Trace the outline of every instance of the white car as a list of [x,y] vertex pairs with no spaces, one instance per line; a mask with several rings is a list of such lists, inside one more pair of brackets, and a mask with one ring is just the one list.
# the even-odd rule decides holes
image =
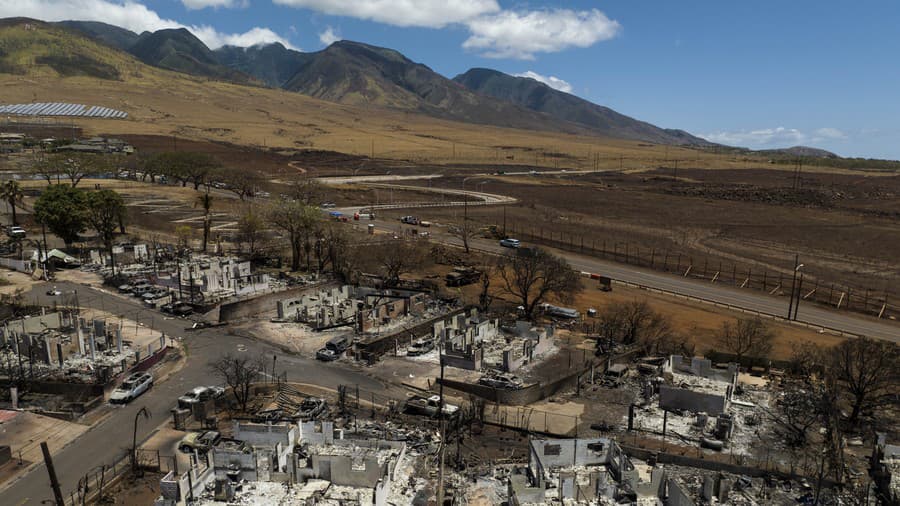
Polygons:
[[505,238],[500,240],[499,245],[503,247],[514,248],[520,248],[520,241],[517,239],[509,238]]
[[153,385],[153,378],[151,374],[147,372],[138,372],[130,375],[114,390],[110,397],[109,402],[114,404],[119,403],[123,404],[128,403],[147,391]]
[[224,388],[219,386],[201,386],[195,388],[178,398],[178,407],[186,409],[190,409],[193,404],[200,402],[204,402],[210,399],[216,399],[222,397],[224,394]]

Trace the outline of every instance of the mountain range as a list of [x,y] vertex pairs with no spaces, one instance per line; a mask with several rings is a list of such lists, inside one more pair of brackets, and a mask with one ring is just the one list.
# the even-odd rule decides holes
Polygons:
[[[533,79],[513,76],[489,69],[473,69],[452,79],[444,77],[425,65],[410,60],[398,51],[357,42],[339,41],[318,52],[300,52],[275,44],[245,48],[226,46],[212,50],[187,29],[167,29],[139,34],[103,22],[64,21],[49,24],[75,35],[83,35],[107,47],[130,54],[148,65],[210,79],[234,82],[239,84],[280,88],[325,100],[352,105],[384,107],[423,114],[438,118],[495,126],[595,135],[661,144],[708,146],[712,143],[679,130],[661,128],[553,88]],[[91,58],[99,69],[94,77],[116,78],[116,66],[101,58]],[[26,22],[42,23],[25,19],[0,20],[0,26]],[[3,53],[0,45],[0,72],[4,71]],[[69,62],[82,57],[68,55],[64,61]]]

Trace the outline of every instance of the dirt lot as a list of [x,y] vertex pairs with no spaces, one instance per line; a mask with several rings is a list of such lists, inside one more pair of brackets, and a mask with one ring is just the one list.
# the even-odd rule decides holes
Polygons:
[[[651,253],[660,264],[665,254],[673,265],[680,255],[682,268],[692,264],[695,271],[747,274],[748,269],[758,277],[768,270],[770,280],[791,272],[795,253],[800,254],[809,291],[818,279],[821,296],[830,283],[852,286],[856,295],[853,302],[861,306],[866,289],[870,290],[869,312],[877,311],[886,291],[895,303],[898,299],[900,288],[889,281],[900,277],[900,176],[804,173],[800,190],[791,189],[791,173],[778,170],[691,170],[680,170],[678,183],[654,173],[546,177],[524,176],[502,176],[467,178],[466,185],[487,192],[515,196],[521,202],[504,208],[470,208],[468,215],[482,224],[502,225],[505,212],[508,232],[527,242],[567,243],[572,248],[605,249],[605,256],[624,260],[624,252],[641,257],[641,264],[649,264]],[[418,213],[425,219],[437,221],[452,219],[454,209],[429,209]],[[431,183],[457,189],[462,183],[460,178],[446,178]]]

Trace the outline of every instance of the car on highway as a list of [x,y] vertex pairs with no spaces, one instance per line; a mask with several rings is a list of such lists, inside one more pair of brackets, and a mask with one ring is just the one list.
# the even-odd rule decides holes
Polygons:
[[184,436],[178,443],[178,450],[184,453],[196,452],[201,453],[205,453],[218,443],[221,438],[221,434],[216,431],[204,431],[202,432],[191,432]]
[[336,204],[333,202],[325,202],[320,205],[320,207],[323,209],[331,209],[336,207]]
[[110,397],[109,402],[115,404],[125,404],[133,400],[147,391],[153,385],[153,376],[147,372],[138,372],[130,375],[114,390]]
[[203,402],[212,399],[217,399],[223,396],[225,392],[225,388],[218,386],[198,386],[178,398],[178,408],[190,409],[194,403]]
[[514,248],[520,248],[520,242],[518,239],[508,238],[504,238],[499,241],[499,245],[503,247]]
[[413,216],[404,216],[400,218],[401,223],[413,225],[418,225],[419,221],[417,217]]

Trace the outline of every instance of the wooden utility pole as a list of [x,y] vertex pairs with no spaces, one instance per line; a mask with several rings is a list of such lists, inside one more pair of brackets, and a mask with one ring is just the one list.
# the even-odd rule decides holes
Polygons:
[[789,308],[787,316],[787,320],[791,320],[792,316],[795,290],[796,280],[797,268],[799,264],[799,256],[798,253],[795,257],[795,262],[794,267],[792,273],[792,282],[789,301]]
[[48,448],[46,441],[45,441],[40,444],[44,459],[48,472],[55,500],[56,506],[64,506],[65,502],[61,492],[59,483],[56,474],[51,455]]

